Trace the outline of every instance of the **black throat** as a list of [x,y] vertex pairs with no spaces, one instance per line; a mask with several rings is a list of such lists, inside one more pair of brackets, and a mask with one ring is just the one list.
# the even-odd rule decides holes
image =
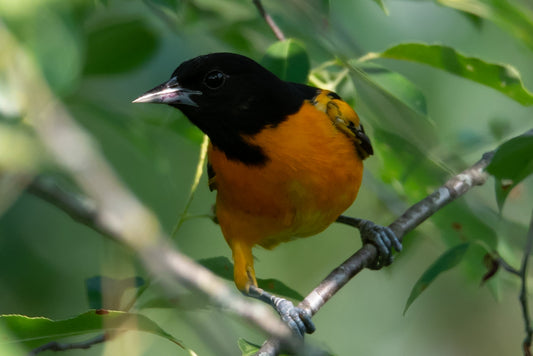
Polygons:
[[301,107],[305,100],[310,100],[317,94],[317,89],[300,84],[285,82],[278,80],[278,86],[262,93],[252,94],[244,101],[240,101],[231,105],[209,105],[210,111],[204,107],[200,109],[193,107],[178,107],[186,116],[208,136],[215,147],[225,153],[228,159],[239,161],[248,165],[262,165],[268,162],[269,158],[261,147],[247,141],[245,137],[251,137],[268,127],[275,127],[286,120],[288,116],[297,112]]

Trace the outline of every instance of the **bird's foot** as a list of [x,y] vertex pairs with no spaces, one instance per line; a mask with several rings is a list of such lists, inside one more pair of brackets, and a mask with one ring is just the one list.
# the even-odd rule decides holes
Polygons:
[[316,329],[314,324],[311,319],[311,315],[304,309],[296,306],[290,301],[284,298],[276,296],[265,291],[260,288],[254,286],[250,286],[249,293],[250,296],[261,300],[269,304],[278,312],[283,322],[285,322],[291,330],[296,336],[303,337],[305,333],[313,333]]
[[304,309],[300,308],[296,306],[290,301],[286,299],[278,297],[273,296],[272,304],[279,314],[281,318],[289,327],[294,334],[298,336],[303,337],[305,333],[313,333],[315,330],[315,326],[311,319],[311,315]]
[[402,244],[394,232],[388,227],[379,225],[367,220],[359,219],[359,228],[361,237],[363,244],[369,243],[375,246],[378,252],[378,255],[376,259],[368,268],[373,269],[381,269],[382,267],[390,265],[393,261],[393,249],[399,252],[402,250]]

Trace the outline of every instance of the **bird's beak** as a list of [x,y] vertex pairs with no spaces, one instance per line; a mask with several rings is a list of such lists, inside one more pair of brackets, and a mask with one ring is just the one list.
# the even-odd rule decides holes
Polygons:
[[171,79],[148,91],[136,99],[131,102],[134,103],[151,103],[176,104],[188,105],[191,106],[198,107],[198,104],[190,97],[193,95],[202,95],[202,91],[191,90],[180,86],[176,77],[172,77]]

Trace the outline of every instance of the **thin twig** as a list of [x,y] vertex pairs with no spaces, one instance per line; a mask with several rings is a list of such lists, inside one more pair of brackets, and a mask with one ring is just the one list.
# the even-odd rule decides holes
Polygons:
[[506,262],[502,257],[498,257],[497,260],[498,265],[508,272],[519,277],[521,277],[521,272]]
[[53,341],[38,347],[32,350],[28,354],[28,356],[34,356],[41,352],[48,351],[63,351],[75,349],[88,349],[93,346],[97,344],[102,343],[110,339],[109,334],[101,334],[86,341],[70,343],[61,343]]
[[[409,232],[446,205],[464,194],[474,186],[484,184],[488,176],[484,171],[493,157],[493,151],[484,154],[480,161],[461,173],[453,177],[429,196],[407,209],[404,213],[389,226],[400,240]],[[305,309],[312,315],[316,314],[320,308],[344,286],[347,282],[375,260],[378,252],[373,244],[366,244],[327,276],[298,306]],[[271,356],[278,355],[282,347],[279,341],[272,337],[263,344],[257,355],[263,356]]]
[[523,351],[525,356],[531,356],[531,347],[533,331],[531,324],[529,310],[527,294],[527,270],[529,258],[533,247],[533,214],[532,216],[529,228],[521,266],[520,270],[521,284],[519,299],[522,310],[525,327],[526,336],[523,342]]
[[284,34],[280,28],[277,25],[271,16],[266,11],[262,4],[261,0],[253,0],[253,2],[257,8],[260,14],[264,19],[271,29],[276,37],[279,41],[284,41],[286,38]]

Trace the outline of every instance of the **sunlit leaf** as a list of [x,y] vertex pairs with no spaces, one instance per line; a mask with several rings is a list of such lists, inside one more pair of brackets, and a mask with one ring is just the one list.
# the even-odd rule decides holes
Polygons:
[[0,315],[0,346],[4,343],[21,343],[30,348],[34,348],[41,345],[67,337],[97,333],[130,331],[133,330],[147,332],[164,338],[176,344],[182,348],[186,349],[182,342],[170,335],[150,319],[140,314],[129,313],[117,311],[97,309],[89,311],[70,319],[60,320],[54,320],[43,317],[30,317],[22,315]]
[[530,35],[533,33],[533,14],[530,9],[520,6],[518,2],[512,1],[486,0],[437,0],[438,3],[491,21],[510,33],[531,48],[533,48],[533,36]]
[[88,41],[87,56],[84,73],[91,75],[116,74],[130,71],[140,66],[153,56],[159,45],[159,39],[150,27],[143,20],[135,19],[120,19],[111,24],[99,27],[92,31],[88,35]]
[[440,45],[431,45],[419,43],[405,43],[388,48],[385,52],[377,53],[372,53],[364,57],[365,59],[378,58],[385,58],[410,61],[429,65],[447,72],[492,88],[500,92],[523,105],[533,105],[533,94],[525,88],[519,73],[515,68],[509,65],[491,63],[475,57],[468,57],[461,54],[451,47]]
[[460,263],[464,256],[470,245],[469,243],[463,243],[452,248],[447,251],[438,258],[423,274],[415,284],[412,289],[409,297],[407,301],[403,312],[404,314],[419,295],[442,273],[454,267]]
[[494,175],[496,179],[496,195],[498,204],[501,210],[510,191],[518,184],[527,177],[533,173],[533,129],[525,134],[514,138],[502,144],[497,150],[487,170],[490,174]]
[[275,74],[280,78],[287,81],[302,83],[306,83],[310,68],[310,61],[305,47],[299,42],[293,39],[287,39],[287,40],[274,43],[267,49],[266,53],[261,62],[264,66]]
[[[216,257],[212,258],[204,259],[196,261],[200,264],[210,270],[218,276],[227,280],[233,281],[233,264],[225,257]],[[259,287],[277,295],[288,297],[300,301],[305,298],[299,293],[280,281],[275,279],[264,279],[258,278],[257,280]]]
[[208,148],[209,142],[207,135],[204,135],[202,144],[200,149],[200,153],[195,172],[195,175],[193,179],[186,204],[183,210],[178,217],[175,225],[171,233],[171,237],[175,237],[181,226],[184,222],[187,215],[197,189],[205,167]]

